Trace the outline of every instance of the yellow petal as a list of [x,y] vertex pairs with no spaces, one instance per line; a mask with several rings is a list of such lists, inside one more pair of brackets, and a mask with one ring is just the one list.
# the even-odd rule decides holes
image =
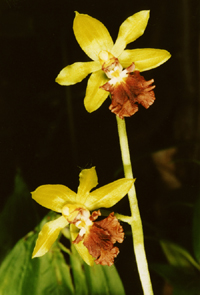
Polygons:
[[[82,258],[88,265],[93,266],[94,262],[94,258],[90,255],[88,249],[83,245],[83,241],[81,241],[77,244],[74,244],[75,247],[79,254]],[[75,240],[78,234],[77,228],[72,223],[70,226],[70,230],[72,239],[73,242]]]
[[95,190],[96,191],[91,192],[87,200],[86,201],[85,206],[91,211],[102,207],[107,208],[111,207],[121,200],[128,192],[132,186],[134,181],[133,179],[128,179],[124,178],[113,182],[100,188]]
[[96,187],[98,183],[98,180],[96,172],[95,167],[91,167],[93,168],[82,170],[80,174],[79,175],[79,179],[80,183],[78,188],[78,192],[76,198],[76,202],[84,204],[92,188]]
[[67,203],[71,203],[75,202],[76,194],[76,193],[71,190],[67,187],[63,185],[42,185],[37,188],[33,193],[32,191],[32,198],[41,205],[47,208],[57,212],[61,212],[62,211],[62,207]]
[[84,104],[87,111],[91,113],[92,112],[98,109],[106,99],[108,96],[108,92],[104,90],[99,88],[101,86],[105,84],[108,80],[108,79],[102,70],[100,70],[98,71],[93,73],[89,78],[86,90],[86,95],[84,99]]
[[56,240],[62,228],[63,229],[66,225],[67,227],[68,223],[66,219],[62,216],[57,219],[49,222],[45,224],[39,234],[38,238],[36,242],[36,245],[33,252],[32,257],[33,258],[42,256],[48,252],[53,244]]
[[155,68],[159,66],[168,60],[171,56],[171,54],[167,51],[165,50],[148,48],[146,49],[145,49],[124,50],[122,54],[120,55],[119,60],[123,67],[126,68],[131,65],[132,62],[136,63],[135,64],[135,70],[139,70],[140,72],[148,70]]
[[55,81],[59,84],[62,85],[72,85],[82,81],[87,75],[94,71],[96,71],[100,69],[101,67],[100,62],[96,61],[97,62],[78,62],[68,66],[62,69],[58,75]]
[[117,39],[115,44],[111,52],[115,57],[118,57],[126,47],[126,45],[134,41],[143,34],[147,25],[149,17],[149,11],[145,10],[146,11],[141,11],[137,13],[136,13],[125,20],[120,27]]
[[76,14],[73,25],[74,33],[77,40],[77,41],[82,49],[90,58],[94,60],[98,60],[98,55],[101,50],[105,50],[110,51],[113,46],[113,42],[111,37],[108,31],[104,25],[99,21],[96,19],[91,17],[91,16],[84,14],[79,14],[77,11]]

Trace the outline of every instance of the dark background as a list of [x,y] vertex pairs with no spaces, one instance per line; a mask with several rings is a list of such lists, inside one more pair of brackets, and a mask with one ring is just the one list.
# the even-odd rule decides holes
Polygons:
[[[174,204],[181,202],[193,204],[199,192],[200,128],[199,71],[199,1],[183,0],[122,1],[56,0],[52,1],[0,0],[0,156],[1,178],[0,193],[2,209],[13,189],[16,171],[20,169],[22,175],[30,191],[42,184],[53,183],[64,184],[76,191],[78,184],[78,175],[81,168],[96,166],[100,186],[123,176],[115,116],[107,109],[110,103],[108,98],[100,109],[91,114],[87,113],[82,104],[87,83],[87,79],[71,87],[64,87],[55,83],[55,79],[61,69],[67,65],[77,61],[88,61],[89,59],[79,46],[73,34],[72,25],[75,11],[88,14],[102,21],[115,41],[119,26],[129,16],[141,10],[151,10],[150,19],[144,35],[133,43],[128,45],[128,49],[141,48],[155,48],[166,49],[172,54],[172,58],[160,67],[143,73],[146,80],[154,78],[156,87],[155,92],[156,102],[147,110],[140,106],[138,113],[126,121],[137,191],[139,204],[143,222],[148,259],[150,263],[165,260],[157,240],[162,236],[181,243],[189,248],[191,215],[191,210]],[[128,294],[142,294],[132,251],[132,240],[127,233],[127,238],[120,248],[121,252],[116,262]],[[156,273],[151,272],[155,294],[161,294],[164,283]],[[116,211],[126,214],[129,212],[127,199],[116,206]],[[20,231],[22,236],[36,225],[36,218]],[[48,212],[33,203],[40,217]],[[26,208],[22,208],[22,215],[26,216]]]

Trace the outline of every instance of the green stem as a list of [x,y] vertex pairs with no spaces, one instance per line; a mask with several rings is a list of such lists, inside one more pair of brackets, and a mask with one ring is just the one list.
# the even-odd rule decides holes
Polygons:
[[70,255],[71,255],[71,251],[67,248],[60,242],[58,242],[58,244],[61,250]]
[[[139,273],[140,278],[144,294],[145,295],[153,295],[152,285],[149,272],[148,267],[144,245],[144,241],[142,224],[136,195],[135,185],[134,184],[128,194],[130,206],[131,211],[132,219],[130,223],[132,231],[133,242],[135,255]],[[117,122],[119,138],[124,172],[126,178],[133,178],[132,168],[127,135],[125,121],[117,117]]]
[[[127,222],[125,223],[131,224],[132,220],[132,216],[128,216],[117,213],[115,213],[116,218],[122,221],[123,222]],[[101,209],[101,215],[104,216],[108,216],[112,211],[107,210],[105,209]]]

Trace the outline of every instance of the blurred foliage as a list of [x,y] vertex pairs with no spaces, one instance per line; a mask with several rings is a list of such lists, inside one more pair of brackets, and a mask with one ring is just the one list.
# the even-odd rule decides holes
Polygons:
[[200,283],[199,279],[200,269],[200,259],[199,261],[200,249],[199,241],[200,233],[200,198],[199,196],[194,205],[193,215],[193,219],[191,232],[193,233],[193,239],[190,240],[190,246],[193,246],[192,254],[185,248],[177,244],[173,243],[169,241],[161,241],[161,246],[166,257],[169,264],[153,264],[152,268],[160,275],[170,284],[172,288],[172,293],[169,294],[178,295],[196,295],[200,294]]
[[8,198],[6,203],[0,215],[0,233],[1,231],[0,240],[0,260],[1,262],[6,255],[20,238],[33,228],[34,228],[39,219],[36,209],[33,205],[31,198],[30,193],[24,181],[20,172],[18,172],[15,177],[14,189],[12,193]]
[[67,264],[65,259],[59,248],[59,244],[55,243],[51,250],[44,256],[39,258],[31,259],[32,254],[38,234],[44,224],[48,221],[54,219],[55,215],[50,212],[42,221],[35,231],[28,234],[18,242],[2,263],[0,270],[0,294],[13,295],[37,294],[38,295],[48,294],[59,295],[70,294],[99,295],[103,294],[108,295],[125,295],[124,289],[119,276],[114,266],[110,267],[98,265],[90,267],[84,263],[84,262],[76,251],[74,246],[68,252],[70,256],[70,265]]

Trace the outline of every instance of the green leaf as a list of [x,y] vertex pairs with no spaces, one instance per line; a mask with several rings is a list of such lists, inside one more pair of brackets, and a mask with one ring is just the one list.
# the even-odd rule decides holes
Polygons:
[[31,232],[24,238],[19,241],[3,262],[0,268],[0,295],[25,295],[29,294],[34,295],[66,295],[64,294],[72,295],[74,294],[74,290],[71,278],[69,266],[65,262],[64,258],[61,252],[55,247],[47,254],[40,258],[31,259],[32,254],[38,234]]
[[95,295],[103,295],[101,294],[108,295],[125,295],[125,291],[122,283],[118,273],[114,265],[110,266],[103,266],[94,264],[94,265],[95,266],[91,267],[86,264],[84,266],[86,273],[86,277],[88,284],[90,292],[90,294]]
[[169,241],[165,241],[163,240],[160,242],[163,250],[169,263],[174,266],[178,268],[184,268],[186,272],[187,271],[194,271],[194,267],[200,270],[200,266],[191,255],[187,250],[180,246],[176,244]]
[[125,295],[125,292],[124,287],[122,283],[121,279],[117,271],[117,270],[113,264],[111,267],[107,266],[103,267],[104,266],[101,266],[103,270],[104,274],[104,280],[106,280],[109,288],[109,294],[121,295]]
[[154,264],[150,267],[155,271],[167,281],[170,283],[173,288],[173,295],[195,295],[199,294],[200,290],[199,272],[194,274],[186,273],[182,270],[181,269],[171,265],[159,264]]
[[94,266],[90,266],[85,263],[75,249],[75,248],[72,244],[72,254],[70,258],[71,261],[72,271],[74,275],[75,289],[76,290],[75,294],[101,295],[125,295],[125,291],[122,282],[118,273],[114,265],[110,266],[106,266],[98,265],[94,264]]
[[[66,264],[65,260],[60,250],[58,250],[51,253],[52,255],[50,262],[51,265],[51,261],[56,275],[56,289],[59,289],[60,287],[60,290],[58,294],[66,294],[71,295],[69,294],[74,294],[74,288],[72,282],[70,271],[70,267]],[[56,294],[55,290],[52,294]],[[46,295],[46,290],[45,293]]]
[[37,213],[33,204],[29,190],[21,175],[18,170],[15,177],[14,189],[12,193],[9,197],[0,215],[0,262],[6,256],[9,251],[15,244],[15,243],[34,227],[38,222]]
[[72,270],[74,280],[75,290],[75,294],[82,295],[87,295],[88,293],[88,289],[85,274],[83,267],[83,261],[80,256],[77,252],[73,244],[72,243],[72,248],[71,246],[72,252],[70,256],[70,263]]
[[91,267],[86,264],[77,252],[73,244],[72,246],[72,252],[69,251],[71,268],[72,272],[74,285],[73,285],[69,266],[67,265],[63,256],[58,247],[59,243],[56,242],[49,252],[42,257],[31,259],[32,254],[38,234],[42,227],[46,222],[55,218],[56,217],[55,213],[50,212],[37,227],[35,232],[31,232],[17,243],[4,260],[0,268],[0,295],[28,295],[26,294],[35,295],[72,295],[76,294],[81,295],[125,295],[123,286],[117,271],[113,265],[112,267],[97,265]]
[[195,257],[200,264],[200,198],[199,196],[195,204],[194,205],[193,222],[193,245],[194,253]]

